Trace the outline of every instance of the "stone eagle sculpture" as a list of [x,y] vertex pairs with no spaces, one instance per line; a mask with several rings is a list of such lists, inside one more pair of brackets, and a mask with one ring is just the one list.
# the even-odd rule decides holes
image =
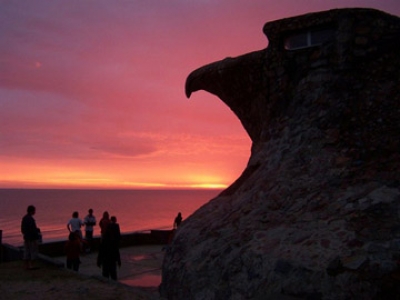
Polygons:
[[400,293],[400,84],[400,18],[376,10],[356,8],[352,9],[337,9],[274,21],[266,24],[263,29],[269,41],[268,48],[235,58],[228,58],[197,69],[188,76],[185,93],[188,97],[197,90],[204,90],[216,95],[229,107],[240,120],[252,141],[251,157],[242,175],[229,187],[190,216],[177,231],[170,248],[165,255],[162,271],[161,296],[170,299],[395,299]]

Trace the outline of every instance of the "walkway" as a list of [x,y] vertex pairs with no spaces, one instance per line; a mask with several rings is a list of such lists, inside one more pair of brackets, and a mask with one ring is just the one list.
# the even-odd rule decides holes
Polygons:
[[[148,288],[157,290],[161,282],[161,269],[164,253],[162,250],[163,245],[146,245],[142,246],[135,246],[123,248],[120,248],[121,259],[122,263],[121,268],[117,269],[118,275],[118,281],[131,286]],[[101,276],[101,269],[96,265],[97,257],[97,253],[88,253],[90,254],[81,255],[81,262],[79,273],[91,276]],[[54,259],[65,263],[66,259],[64,255],[63,257],[57,257]]]

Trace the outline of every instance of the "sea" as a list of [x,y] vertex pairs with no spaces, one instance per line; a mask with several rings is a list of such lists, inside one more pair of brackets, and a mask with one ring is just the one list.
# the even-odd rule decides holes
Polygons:
[[[0,229],[2,233],[2,242],[15,246],[21,246],[23,242],[21,231],[21,221],[29,205],[34,205],[36,209],[35,220],[42,233],[44,243],[53,241],[66,240],[68,236],[67,224],[75,210],[79,212],[79,218],[83,219],[87,214],[90,207],[93,211],[98,223],[104,211],[108,211],[111,216],[116,216],[121,229],[121,233],[144,232],[152,230],[161,230],[172,229],[175,217],[180,211],[184,220],[200,207],[208,202],[219,194],[221,190],[208,189],[196,190],[103,190],[41,189],[0,189]],[[99,227],[95,225],[94,230],[95,237],[100,235]]]

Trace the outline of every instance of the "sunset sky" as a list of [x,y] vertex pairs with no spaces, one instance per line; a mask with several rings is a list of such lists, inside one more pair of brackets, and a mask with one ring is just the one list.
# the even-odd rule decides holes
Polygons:
[[347,7],[371,7],[400,16],[400,0],[151,0],[0,0],[0,188],[166,188],[225,187],[232,183],[245,168],[250,154],[251,142],[237,118],[218,98],[205,92],[196,92],[189,101],[184,95],[184,85],[187,75],[194,69],[229,56],[233,57],[265,48],[268,42],[261,29],[266,22],[310,12]]

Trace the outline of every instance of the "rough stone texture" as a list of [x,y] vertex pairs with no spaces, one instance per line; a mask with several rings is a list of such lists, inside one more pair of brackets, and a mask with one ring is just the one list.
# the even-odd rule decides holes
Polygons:
[[[238,117],[252,140],[252,153],[247,167],[239,179],[217,197],[190,216],[179,229],[163,262],[161,295],[170,299],[285,299],[290,297],[308,299],[398,299],[400,288],[398,260],[400,256],[400,95],[400,50],[399,46],[400,19],[376,10],[362,9],[343,9],[310,14],[268,23],[263,27],[269,41],[268,48],[235,58],[229,58],[203,67],[189,74],[186,86],[187,95],[202,89],[214,94],[227,104]],[[321,45],[297,50],[284,50],[284,39],[299,31],[327,27],[335,30],[332,38]]]

